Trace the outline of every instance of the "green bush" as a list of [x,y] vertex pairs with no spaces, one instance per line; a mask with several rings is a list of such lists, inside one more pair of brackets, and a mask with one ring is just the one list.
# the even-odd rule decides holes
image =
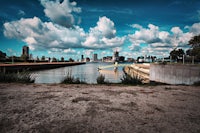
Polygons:
[[0,82],[11,83],[11,82],[24,83],[34,83],[35,79],[32,78],[30,73],[28,72],[20,72],[18,73],[0,73]]
[[121,83],[123,84],[136,85],[140,85],[144,83],[142,81],[144,80],[142,79],[137,75],[134,75],[133,77],[125,73],[124,73],[123,77],[121,79]]

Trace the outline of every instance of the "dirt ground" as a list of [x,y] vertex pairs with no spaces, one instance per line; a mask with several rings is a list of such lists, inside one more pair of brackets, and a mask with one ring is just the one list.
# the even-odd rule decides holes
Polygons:
[[47,133],[50,132],[55,133],[57,132],[62,133],[66,132],[73,133],[149,133],[155,133],[159,132],[164,133],[200,133],[200,88],[192,86],[123,86],[87,85],[71,85],[53,84],[49,85],[45,84],[0,84],[0,132],[10,132],[14,133],[19,132],[43,132]]

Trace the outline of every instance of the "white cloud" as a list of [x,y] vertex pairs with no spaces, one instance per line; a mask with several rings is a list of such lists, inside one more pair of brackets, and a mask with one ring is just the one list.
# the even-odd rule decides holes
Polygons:
[[195,35],[196,35],[200,34],[200,23],[195,23],[190,27],[191,26],[186,26],[189,28],[190,32],[194,34]]
[[79,13],[81,12],[81,8],[80,7],[76,7],[77,5],[77,3],[75,2],[70,2],[69,0],[65,0],[62,2],[61,2],[58,0],[54,1],[46,0],[40,0],[42,5],[43,5],[45,9],[44,10],[46,16],[48,17],[54,22],[58,24],[69,28],[70,27],[72,27],[75,23],[75,18],[73,14],[74,13]]
[[69,29],[53,23],[51,22],[42,22],[39,18],[35,17],[34,18],[24,19],[20,19],[19,21],[15,21],[4,23],[4,35],[7,37],[12,38],[16,38],[22,40],[28,44],[32,50],[57,48],[61,49],[74,48],[81,47],[81,42],[84,41],[85,33],[83,29],[75,25],[73,29]]
[[176,35],[182,35],[183,33],[183,31],[179,28],[181,27],[173,27],[171,30],[172,33]]
[[96,26],[90,29],[88,33],[86,33],[83,29],[78,26],[73,25],[73,28],[67,28],[52,22],[42,22],[38,17],[35,17],[31,18],[27,18],[25,19],[23,18],[17,21],[8,22],[4,23],[4,35],[9,38],[13,38],[18,39],[23,41],[29,45],[30,49],[33,50],[49,50],[53,52],[56,50],[60,49],[64,50],[65,49],[74,48],[99,49],[103,49],[119,47],[123,45],[126,38],[127,37],[117,37],[116,34],[116,30],[114,26],[114,23],[109,19],[105,17],[99,19]]
[[100,17],[98,23],[97,21],[97,25],[94,29],[101,32],[103,36],[110,39],[111,38],[115,37],[116,31],[115,26],[113,21],[112,21],[108,18],[104,16],[105,17]]
[[65,49],[64,52],[66,54],[76,54],[76,51],[74,49],[68,48],[70,49]]
[[[158,26],[151,24],[148,25],[148,28],[145,28],[137,24],[133,24],[132,27],[137,29],[136,30],[134,34],[132,34],[128,35],[129,40],[132,44],[129,47],[129,49],[134,51],[138,51],[142,53],[150,53],[161,54],[168,53],[173,49],[177,47],[177,48],[181,48],[184,49],[188,48],[188,41],[195,35],[199,34],[200,32],[200,23],[196,23],[191,26],[184,27],[190,30],[188,31],[190,32],[182,32],[184,31],[179,28],[181,27],[172,27],[171,29],[171,33],[167,31],[160,31]],[[146,44],[144,47],[143,44]]]
[[114,24],[115,23],[108,18],[104,16],[105,17],[100,17],[98,23],[97,21],[97,26],[90,28],[89,32],[86,38],[86,40],[87,41],[83,42],[83,46],[87,47],[85,48],[97,49],[101,49],[112,48],[122,46],[125,40],[125,37],[117,37],[116,34],[116,30]]
[[88,50],[84,50],[83,52],[85,56],[86,55],[88,57],[89,57],[93,54],[94,50],[90,50],[92,49]]

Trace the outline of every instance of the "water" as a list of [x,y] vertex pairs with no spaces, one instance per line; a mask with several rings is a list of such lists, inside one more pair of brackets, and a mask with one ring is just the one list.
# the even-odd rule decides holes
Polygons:
[[69,73],[76,78],[78,77],[81,81],[84,81],[90,84],[94,84],[97,83],[96,80],[99,75],[102,74],[105,76],[105,80],[110,82],[113,83],[117,83],[121,81],[120,78],[122,78],[123,74],[122,67],[118,67],[118,69],[115,73],[114,68],[108,68],[101,70],[98,71],[98,67],[101,66],[111,65],[114,63],[87,63],[82,65],[64,67],[60,68],[52,69],[48,70],[36,71],[31,75],[35,78],[35,83],[60,83],[67,75]]

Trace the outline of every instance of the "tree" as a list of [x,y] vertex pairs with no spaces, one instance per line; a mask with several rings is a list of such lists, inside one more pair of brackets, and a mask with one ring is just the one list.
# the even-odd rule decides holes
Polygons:
[[189,45],[191,45],[193,47],[191,48],[200,47],[200,35],[197,36],[194,36],[193,38],[189,40]]
[[24,55],[21,55],[20,59],[21,57],[21,61],[22,59],[25,63],[27,61],[29,57],[28,56],[23,54]]
[[64,57],[61,57],[61,62],[64,62]]
[[200,62],[200,35],[197,36],[195,36],[190,40],[189,41],[189,45],[193,46],[192,47],[192,49],[187,50],[187,53],[186,51],[187,55],[192,56],[194,56],[198,62],[199,60]]
[[42,56],[41,59],[41,61],[45,61],[45,56]]
[[5,59],[6,57],[6,53],[3,53],[1,50],[0,53],[0,59]]
[[183,55],[185,55],[185,53],[183,49],[175,49],[170,52],[170,57],[171,55],[172,60],[174,60],[178,61],[180,58],[182,60]]
[[71,58],[69,58],[69,62],[73,62],[75,61]]
[[52,59],[52,62],[57,62],[57,60],[54,56]]

